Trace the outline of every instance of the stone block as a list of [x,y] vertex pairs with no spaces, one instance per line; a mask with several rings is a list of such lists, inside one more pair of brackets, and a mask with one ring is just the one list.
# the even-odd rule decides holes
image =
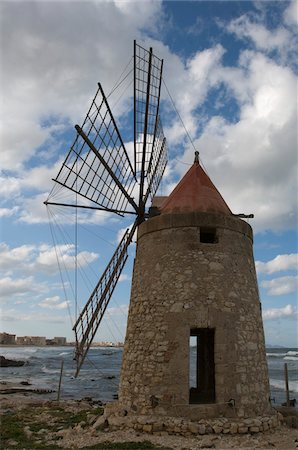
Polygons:
[[147,424],[143,425],[143,431],[147,433],[151,433],[153,429],[153,425],[151,424]]
[[215,434],[220,434],[222,432],[223,428],[224,427],[217,425],[215,425],[212,427]]
[[238,432],[239,434],[243,434],[248,433],[248,427],[244,425],[242,425],[238,427]]
[[188,426],[189,431],[194,434],[197,434],[199,430],[199,426],[198,424],[194,422],[190,422]]
[[232,434],[236,434],[238,431],[238,424],[236,423],[231,423],[230,428],[230,433]]
[[259,433],[260,431],[260,427],[256,426],[250,426],[249,428],[249,432],[252,433]]

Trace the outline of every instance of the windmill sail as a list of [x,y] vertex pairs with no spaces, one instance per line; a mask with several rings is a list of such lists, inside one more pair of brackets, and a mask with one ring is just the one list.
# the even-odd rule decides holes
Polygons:
[[[149,51],[134,42],[134,168],[129,158],[103,90],[100,84],[82,126],[76,125],[77,135],[57,176],[54,181],[66,188],[67,193],[74,192],[88,201],[85,205],[52,202],[48,199],[44,204],[49,204],[84,208],[101,209],[119,214],[131,213],[137,216],[131,230],[126,232],[109,263],[77,320],[73,328],[76,340],[76,350],[75,359],[77,363],[76,377],[79,372],[94,337],[105,312],[128,256],[127,251],[137,226],[146,219],[145,207],[149,196],[154,196],[158,188],[167,163],[167,152],[166,143],[159,114],[159,108],[163,61],[154,55],[150,47]],[[138,189],[138,200],[134,200],[133,195]],[[53,190],[49,198],[55,195]]]
[[[162,75],[163,61],[154,55],[151,48],[149,51],[138,45],[135,41],[134,48],[134,140],[135,162],[135,170],[136,174],[140,174],[141,180],[141,192],[143,186],[142,181],[142,177],[146,177],[147,173],[151,168],[152,151],[153,152],[158,120],[160,93]],[[143,199],[141,194],[141,201]]]
[[127,251],[128,247],[132,240],[137,224],[137,220],[131,229],[132,230],[127,230],[122,239],[109,263],[77,320],[73,328],[76,338],[76,351],[75,358],[77,365],[76,376],[77,376],[85,358],[96,332],[105,312],[115,287],[119,278],[128,256]]
[[130,203],[135,210],[137,207],[131,196],[136,183],[134,172],[121,137],[100,83],[98,89],[87,114],[82,127],[76,126],[77,136],[55,180],[58,183],[84,197],[107,211],[126,212]]

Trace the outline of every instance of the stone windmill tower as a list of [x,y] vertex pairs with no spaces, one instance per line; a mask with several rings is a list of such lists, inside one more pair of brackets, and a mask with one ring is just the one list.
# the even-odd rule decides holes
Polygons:
[[[134,217],[134,221],[124,235],[74,324],[76,372],[77,377],[102,320],[127,259],[129,247],[137,229],[138,235],[127,332],[119,392],[119,402],[106,410],[110,424],[139,427],[143,424],[148,429],[160,429],[155,418],[163,418],[162,428],[177,431],[193,431],[194,423],[200,422],[206,432],[218,430],[218,422],[211,421],[223,416],[228,421],[221,430],[233,432],[248,429],[259,431],[276,423],[269,401],[269,388],[260,305],[252,249],[252,231],[250,226],[238,216],[233,215],[221,196],[200,165],[197,154],[193,165],[169,197],[164,199],[155,197],[167,163],[167,146],[160,116],[160,97],[163,67],[163,60],[154,55],[152,48],[148,50],[134,42],[133,67],[116,85],[107,97],[100,83],[82,125],[77,125],[75,138],[55,179],[55,185],[44,203],[49,207],[53,206],[102,211],[122,217]],[[133,156],[127,151],[107,98],[125,81],[133,72]],[[190,348],[190,340],[196,340],[196,347]],[[151,209],[147,209],[149,198],[153,199]],[[190,377],[190,367],[194,367],[194,378]],[[242,418],[258,422],[241,423]],[[167,421],[169,417],[176,418],[174,423]],[[200,420],[211,420],[203,425]],[[184,423],[189,419],[189,429]]]
[[[196,155],[195,162],[168,198],[154,198],[150,218],[139,226],[127,332],[124,350],[119,398],[119,405],[134,416],[147,416],[147,423],[141,420],[147,430],[160,428],[160,417],[164,418],[163,427],[172,428],[167,417],[175,417],[176,431],[179,431],[179,417],[181,422],[180,430],[185,431],[185,421],[189,419],[192,432],[195,421],[207,420],[203,429],[210,432],[215,418],[224,417],[225,431],[232,432],[252,430],[260,431],[276,424],[276,418],[267,419],[272,413],[271,407],[261,311],[252,249],[253,237],[250,225],[233,214],[218,191],[202,168]],[[190,364],[194,365],[194,380],[190,380]],[[190,348],[190,340],[196,340],[196,347]]]

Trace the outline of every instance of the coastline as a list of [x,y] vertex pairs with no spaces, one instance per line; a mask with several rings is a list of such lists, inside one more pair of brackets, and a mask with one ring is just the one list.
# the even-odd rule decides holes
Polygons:
[[[47,399],[47,394],[32,392],[24,386],[9,383],[6,385],[2,385],[0,390],[2,425],[1,429],[3,450],[7,449],[20,448],[29,450],[33,448],[44,449],[48,448],[83,449],[106,449],[155,449],[160,448],[176,450],[186,449],[193,450],[206,448],[223,449],[260,449],[273,448],[283,450],[296,450],[297,429],[291,427],[297,425],[298,415],[293,408],[282,411],[285,418],[281,426],[277,429],[255,434],[232,435],[220,434],[180,436],[164,432],[146,433],[133,430],[114,430],[106,428],[102,419],[103,409],[100,402],[89,399],[56,401]],[[8,389],[24,387],[24,391],[8,394]],[[125,447],[118,443],[131,443],[129,447]],[[102,446],[109,441],[110,446]],[[291,416],[291,422],[286,418]],[[18,424],[17,430],[14,424]],[[145,442],[149,444],[140,444]]]

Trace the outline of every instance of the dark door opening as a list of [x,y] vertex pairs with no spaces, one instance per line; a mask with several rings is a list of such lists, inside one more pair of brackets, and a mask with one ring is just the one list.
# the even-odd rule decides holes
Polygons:
[[190,371],[189,369],[190,377],[190,404],[201,403],[215,403],[215,378],[214,355],[214,338],[215,330],[207,328],[196,328],[190,330],[190,347],[189,351],[190,357]]

